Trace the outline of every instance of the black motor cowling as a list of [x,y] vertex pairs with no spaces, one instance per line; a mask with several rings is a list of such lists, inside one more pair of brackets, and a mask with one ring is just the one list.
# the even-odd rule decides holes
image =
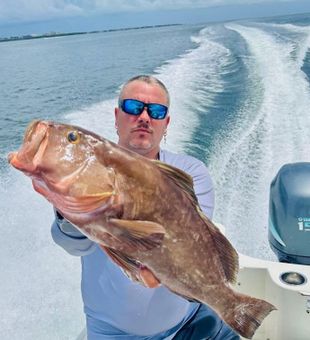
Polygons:
[[293,163],[282,166],[272,182],[270,188],[269,215],[269,242],[271,247],[281,262],[286,262],[310,265],[310,163]]

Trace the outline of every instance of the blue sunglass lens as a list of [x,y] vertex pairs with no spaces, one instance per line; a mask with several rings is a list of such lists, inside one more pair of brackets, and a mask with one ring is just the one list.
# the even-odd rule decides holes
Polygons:
[[159,104],[149,104],[148,110],[148,114],[154,119],[164,119],[167,113],[167,107],[164,106]]
[[122,108],[126,113],[134,115],[138,115],[142,113],[144,108],[144,103],[134,100],[124,100],[122,104]]
[[165,106],[160,104],[156,104],[150,103],[148,104],[137,100],[129,99],[124,99],[121,103],[121,107],[123,111],[129,114],[134,115],[140,115],[143,111],[145,106],[146,108],[147,106],[147,111],[150,117],[154,119],[164,119],[169,109]]

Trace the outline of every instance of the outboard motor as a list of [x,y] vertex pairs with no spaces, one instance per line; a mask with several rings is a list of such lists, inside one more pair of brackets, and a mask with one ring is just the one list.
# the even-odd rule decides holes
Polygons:
[[271,247],[281,262],[286,262],[310,265],[310,163],[295,163],[283,165],[273,180],[270,187],[269,216],[269,242]]

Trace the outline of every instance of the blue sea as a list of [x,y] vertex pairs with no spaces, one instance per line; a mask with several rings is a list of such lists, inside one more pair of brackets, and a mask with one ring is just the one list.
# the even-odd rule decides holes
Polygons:
[[53,215],[51,206],[32,189],[30,180],[7,164],[6,155],[20,146],[25,128],[32,119],[48,119],[73,123],[92,130],[115,141],[114,110],[120,85],[130,77],[139,74],[152,74],[161,79],[171,92],[171,123],[164,148],[193,155],[206,163],[213,179],[216,192],[215,221],[225,226],[227,236],[239,252],[259,258],[275,260],[267,240],[269,185],[279,168],[285,163],[310,160],[310,121],[309,117],[310,99],[310,14],[268,18],[253,21],[238,21],[206,25],[156,27],[41,39],[0,43],[0,229],[1,233],[0,262],[1,274],[0,287],[1,315],[0,338],[6,340],[19,339],[75,339],[84,326],[80,293],[80,260],[67,254],[52,242],[49,230]]

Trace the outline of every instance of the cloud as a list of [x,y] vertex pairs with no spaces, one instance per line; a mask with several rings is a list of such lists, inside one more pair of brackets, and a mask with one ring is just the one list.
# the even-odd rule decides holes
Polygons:
[[77,1],[55,0],[0,0],[0,23],[7,22],[29,21],[44,20],[54,18],[71,16],[75,16],[83,14],[83,8],[75,4]]
[[[273,1],[271,0],[86,0],[82,1],[78,1],[84,9],[87,7],[91,10],[100,10],[104,12],[134,11],[162,10],[169,10],[174,9],[176,10],[190,8],[203,8],[219,6],[240,4],[240,5],[244,4],[265,3]],[[277,2],[289,2],[293,0],[277,0]]]
[[[16,22],[39,21],[51,19],[78,16],[90,16],[95,14],[119,12],[147,11],[158,10],[165,10],[195,8],[204,8],[217,6],[250,4],[271,2],[268,0],[181,0],[0,0],[0,23]],[[289,2],[292,0],[277,0],[277,2]]]

